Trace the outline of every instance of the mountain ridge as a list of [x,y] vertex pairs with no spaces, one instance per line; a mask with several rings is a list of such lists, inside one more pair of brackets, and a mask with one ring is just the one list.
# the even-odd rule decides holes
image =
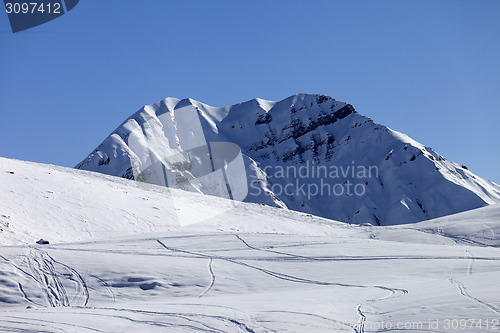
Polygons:
[[[192,149],[217,142],[229,142],[240,148],[250,193],[242,200],[291,209],[350,223],[369,223],[379,225],[389,225],[422,221],[500,202],[500,186],[476,176],[463,166],[445,159],[433,150],[402,134],[359,114],[351,104],[338,101],[326,95],[296,94],[277,102],[257,99],[223,107],[213,107],[189,98],[184,99],[168,98],[140,109],[124,122],[76,168],[99,172],[136,180],[139,170],[148,170],[151,183],[173,186],[208,194],[227,196],[227,191],[219,188],[215,192],[205,191],[202,185],[196,183],[196,173],[202,162],[187,161],[180,156],[177,162],[189,166],[190,170],[175,170],[164,161],[172,156],[192,154]],[[378,173],[373,177],[328,177],[318,179],[290,177],[276,177],[280,167],[290,168],[352,165],[358,168],[377,167]],[[157,179],[162,172],[177,174],[170,181]],[[344,190],[358,188],[354,195]]]

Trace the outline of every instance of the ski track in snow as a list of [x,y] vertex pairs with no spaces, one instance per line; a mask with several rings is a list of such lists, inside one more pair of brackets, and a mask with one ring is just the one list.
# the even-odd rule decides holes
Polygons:
[[[282,273],[276,270],[261,267],[248,262],[296,262],[301,263],[321,261],[357,261],[426,260],[468,260],[467,275],[472,275],[474,260],[496,261],[500,259],[481,256],[474,256],[469,248],[465,248],[466,256],[330,256],[312,256],[300,255],[274,250],[279,247],[300,247],[305,244],[297,244],[263,245],[259,247],[251,244],[243,234],[224,235],[221,240],[233,237],[250,251],[267,253],[271,256],[261,257],[235,255],[230,257],[224,254],[225,251],[239,250],[237,247],[214,249],[209,252],[197,250],[189,250],[167,245],[164,241],[175,241],[186,237],[167,237],[155,240],[162,248],[171,252],[168,256],[182,258],[188,257],[204,259],[208,260],[207,269],[210,276],[210,281],[207,287],[199,294],[199,298],[206,296],[215,284],[216,278],[213,268],[215,262],[222,261],[241,266],[267,275],[277,279],[294,283],[309,284],[324,286],[338,286],[352,288],[371,288],[385,291],[389,294],[381,298],[368,299],[358,304],[355,310],[359,317],[357,324],[346,324],[346,327],[357,333],[361,333],[365,331],[366,314],[361,310],[363,303],[375,302],[401,296],[408,293],[407,289],[395,288],[379,285],[350,284],[304,278],[293,274]],[[50,255],[51,247],[43,251],[37,247],[27,247],[27,253],[19,265],[1,255],[0,258],[9,263],[24,275],[36,281],[45,294],[49,307],[70,307],[74,309],[85,308],[89,302],[90,294],[86,280],[77,270]],[[162,327],[177,327],[182,331],[225,332],[202,321],[209,316],[180,313],[175,314],[166,312],[161,312],[165,316],[178,318],[183,318],[196,321],[196,325],[164,322],[160,323],[155,319],[149,320],[139,320],[122,315],[110,314],[111,308],[99,307],[92,307],[88,309],[101,310],[107,312],[99,314],[95,313],[85,315],[100,316],[125,320],[142,325],[150,325]],[[450,282],[456,283],[462,296],[480,304],[499,314],[498,310],[494,306],[469,295],[464,285],[451,278]],[[74,293],[68,296],[69,290],[61,282],[61,269],[68,273],[65,278],[74,283]],[[88,275],[100,282],[115,303],[116,296],[105,280],[96,275]],[[43,306],[30,299],[23,290],[23,286],[19,282],[19,291],[27,302],[37,306]],[[247,324],[231,322],[243,332],[254,332]],[[147,313],[159,316],[160,312],[143,312],[127,309],[116,308],[115,310],[127,313]],[[77,251],[81,249],[62,246],[58,250]],[[301,312],[294,312],[303,316],[316,316],[312,313]],[[112,250],[107,253],[126,254],[130,252]],[[166,255],[146,252],[143,255],[160,256]],[[226,323],[230,319],[223,316],[218,319]],[[343,324],[341,320],[326,318],[330,321]],[[193,239],[198,238],[202,239],[209,235],[196,235]],[[323,241],[318,244],[328,244]],[[304,243],[315,245],[319,243]]]
[[[386,296],[360,300],[355,309],[358,319],[357,323],[348,323],[338,318],[328,318],[314,313],[280,310],[265,313],[288,313],[303,319],[290,319],[290,325],[301,331],[301,321],[309,317],[317,317],[316,321],[330,325],[336,323],[348,330],[357,333],[364,333],[367,316],[362,307],[366,304],[403,296],[409,292],[405,289],[390,287],[383,285],[354,284],[300,277],[296,274],[285,273],[278,270],[263,267],[256,263],[279,262],[301,264],[328,261],[343,262],[358,261],[362,264],[371,262],[401,260],[468,260],[466,275],[472,275],[474,261],[496,262],[500,259],[473,255],[470,248],[463,248],[467,256],[416,256],[316,256],[298,255],[276,250],[276,248],[300,248],[305,244],[317,245],[330,243],[320,242],[270,245],[264,241],[261,246],[253,245],[244,234],[206,235],[154,238],[148,239],[146,244],[153,241],[169,252],[163,254],[155,251],[143,252],[153,257],[184,258],[195,258],[207,260],[209,283],[197,298],[208,297],[216,282],[214,266],[217,262],[224,262],[240,266],[286,282],[322,286],[334,286],[360,289],[376,289],[386,292]],[[276,331],[265,326],[266,322],[253,319],[250,315],[247,319],[235,319],[228,315],[217,315],[189,312],[168,312],[137,310],[118,307],[114,308],[99,306],[87,307],[91,297],[87,281],[76,269],[56,259],[51,255],[52,247],[48,247],[44,250],[29,246],[19,265],[1,254],[0,259],[10,264],[21,274],[36,282],[44,293],[49,307],[70,307],[75,314],[129,322],[138,327],[155,327],[167,330],[174,329],[178,332],[272,332]],[[96,332],[109,332],[89,326],[75,324],[68,322],[28,318],[23,323],[27,325],[32,325],[48,331],[53,328],[58,332],[71,332],[75,329]],[[214,240],[206,239],[213,236],[224,246],[208,250],[192,250],[166,244],[182,241],[183,246],[205,242],[212,245]],[[499,314],[499,310],[492,305],[470,295],[464,285],[454,279],[449,280],[457,285],[461,295]],[[13,315],[4,315],[0,330],[9,331],[11,325],[20,325],[22,317]],[[99,283],[115,303],[117,295],[104,279],[93,273],[87,276]],[[18,288],[27,302],[37,307],[46,307],[30,299],[19,281]],[[82,249],[61,245],[56,251],[69,251],[77,253]],[[241,255],[242,248],[226,242],[232,238],[244,246],[243,250],[249,251],[249,254]],[[137,252],[110,249],[106,252],[122,255]],[[268,254],[263,257],[253,256],[252,251]],[[137,313],[146,317],[136,318]],[[230,314],[234,311],[226,308]],[[73,287],[69,289],[69,281]],[[232,250],[237,252],[232,256]],[[63,275],[66,280],[62,281]]]
[[[373,302],[390,298],[404,295],[408,293],[408,290],[375,285],[374,286],[349,284],[330,282],[319,281],[306,279],[261,268],[230,258],[222,256],[214,256],[199,252],[189,251],[166,246],[162,241],[158,240],[157,241],[161,246],[170,251],[184,253],[199,257],[209,257],[210,263],[215,259],[223,260],[247,267],[264,273],[279,279],[285,280],[293,282],[321,285],[328,286],[326,285],[359,288],[374,288],[390,292],[388,293],[390,294],[379,299],[375,299],[367,300],[367,302]],[[276,251],[272,251],[265,249],[260,249],[252,246],[239,235],[235,237],[240,240],[246,247],[252,250],[269,252],[277,254],[288,255],[313,261],[315,258],[303,256],[295,256],[291,254]],[[356,333],[364,333],[364,324],[366,317],[361,311],[361,304],[359,304],[356,310],[362,319],[357,326],[353,328]],[[203,292],[201,296],[212,287],[212,283],[205,292]],[[211,281],[213,282],[215,278]]]
[[[428,234],[437,235],[452,240],[456,245],[461,244],[485,247],[491,247],[496,248],[500,247],[500,245],[495,245],[487,244],[483,242],[476,240],[471,239],[464,236],[447,234],[443,232],[440,226],[438,224],[437,230],[431,229],[427,229],[407,228],[411,230]],[[490,230],[492,229],[488,227]]]
[[[227,316],[209,315],[199,313],[179,312],[160,312],[120,308],[92,307],[88,308],[72,307],[74,313],[94,317],[103,317],[107,320],[112,319],[117,319],[121,320],[152,327],[161,327],[175,329],[175,332],[203,332],[226,333],[233,332],[235,328],[238,332],[249,333],[255,333],[254,328],[243,322]],[[28,319],[11,315],[6,316],[6,318],[17,319],[20,321],[8,320],[3,320],[4,323],[10,322],[16,324],[32,324],[37,327],[40,326],[53,328],[58,326],[48,325],[55,324],[65,326],[72,328],[82,328],[89,331],[98,332],[110,332],[97,329],[92,327],[67,323],[63,321],[52,321],[33,318]],[[273,331],[259,325],[255,325],[259,332],[273,332]],[[142,320],[131,318],[135,315],[140,315],[141,318],[150,317],[149,320]],[[72,330],[67,331],[59,327],[57,330],[63,332],[72,332]]]
[[[223,333],[228,331],[222,330],[212,325],[208,324],[203,320],[207,319],[222,323],[225,326],[236,328],[243,332],[254,333],[255,331],[244,323],[235,319],[229,317],[217,315],[210,315],[198,313],[182,312],[167,312],[151,311],[131,309],[99,307],[92,307],[93,310],[102,310],[112,312],[122,312],[136,314],[146,315],[154,317],[156,319],[159,317],[169,317],[196,324],[203,327],[198,327],[193,325],[164,323],[160,323],[159,326],[176,327],[180,328],[185,327],[198,331],[219,332]],[[158,325],[158,320],[144,321],[138,321],[126,316],[115,316],[113,317],[144,323],[150,325]],[[96,316],[111,316],[108,314],[92,313],[88,313],[89,315]]]
[[355,332],[358,333],[363,333],[365,332],[364,328],[366,320],[366,317],[361,310],[361,304],[358,304],[356,308],[356,310],[360,317],[358,320],[358,322],[355,328]]
[[47,301],[51,307],[65,306],[65,307],[70,305],[66,291],[59,278],[54,266],[54,261],[49,258],[46,253],[30,248],[27,258],[28,266],[30,271],[35,278],[41,288],[44,292]]
[[212,265],[213,263],[213,258],[211,257],[209,257],[208,268],[210,275],[210,283],[208,287],[199,295],[200,299],[202,297],[214,286],[215,282],[215,274],[214,274]]
[[[321,262],[338,261],[368,261],[411,260],[469,260],[500,261],[500,258],[494,258],[482,256],[462,256],[458,255],[452,256],[383,256],[330,256],[313,257],[296,255],[278,251],[267,251],[268,252],[289,256],[289,258],[283,257],[264,258],[258,257],[245,257],[233,256],[232,259],[241,260],[265,261],[274,262],[304,262],[317,261]],[[63,249],[78,252],[114,253],[117,254],[129,254],[149,256],[166,256],[164,255],[138,251],[116,250],[86,249],[70,248],[65,248]],[[191,256],[187,252],[186,257]],[[264,247],[261,251],[266,251]]]
[[105,289],[112,299],[113,303],[117,302],[116,301],[116,296],[112,289],[107,282],[98,276],[93,274],[89,274],[90,277],[97,279],[100,283]]
[[[303,317],[312,317],[315,321],[320,320],[326,323],[325,328],[332,324],[337,324],[355,333],[355,326],[349,323],[343,321],[335,320],[335,319],[315,314],[303,312],[290,311],[280,310],[275,310],[273,311],[266,311],[269,313],[274,313],[290,315],[297,315],[299,318],[296,320],[303,320]],[[297,332],[293,328],[297,328],[308,327],[304,323],[298,322],[294,322],[292,326],[292,332]]]
[[467,291],[465,285],[458,281],[454,279],[450,278],[449,281],[452,283],[456,284],[458,288],[461,295],[487,308],[492,311],[498,315],[500,315],[500,310],[494,306],[475,297],[470,295]]
[[59,265],[63,267],[71,273],[73,277],[71,280],[75,282],[77,287],[75,294],[69,304],[73,304],[84,303],[81,305],[85,306],[88,304],[90,296],[88,288],[85,279],[73,268],[63,263],[56,260],[51,256],[47,253],[45,253],[52,262]]
[[[73,324],[61,321],[54,321],[46,320],[31,318],[27,319],[22,317],[14,316],[5,316],[8,318],[17,319],[20,321],[10,320],[4,320],[5,323],[10,323],[23,325],[30,324],[33,322],[33,326],[37,326],[36,332],[54,332],[55,329],[58,332],[62,332],[69,333],[74,332],[75,329],[84,329],[85,331],[96,332],[108,332],[87,326]],[[17,331],[11,327],[4,326],[4,329],[14,330],[12,331],[16,332],[34,332],[33,330],[28,330],[20,329]],[[39,327],[47,327],[50,331],[45,331],[39,330]],[[61,326],[68,327],[68,330],[56,326]],[[0,325],[0,330],[2,327]]]
[[[24,257],[21,264],[17,265],[3,256],[0,257],[26,276],[38,284],[40,289],[44,294],[46,300],[49,306],[54,307],[62,306],[65,307],[81,304],[85,307],[89,301],[90,295],[86,283],[82,276],[73,268],[56,260],[46,252],[29,246],[28,252]],[[61,266],[73,276],[68,279],[76,285],[75,293],[70,299],[64,286],[60,278],[60,274],[56,269],[57,265]],[[29,303],[40,306],[42,305],[30,299],[23,289],[21,282],[18,282],[18,289]],[[26,264],[26,269],[22,268],[23,264]]]
[[[290,256],[297,258],[306,258],[312,261],[318,258],[303,256],[299,256],[283,252],[259,248],[252,246],[239,235],[236,235],[237,239],[244,243],[249,249],[260,251],[264,251],[272,253]],[[366,316],[361,312],[361,304],[358,304],[356,311],[360,316],[357,325],[354,327],[347,325],[351,328],[357,333],[364,333],[364,324],[366,320]],[[389,291],[390,295],[384,297],[379,299],[375,299],[367,300],[367,302],[375,302],[379,300],[383,300],[391,297],[396,294],[396,289],[391,288],[382,286],[373,286],[373,287]],[[403,295],[408,293],[408,291],[403,289],[399,289],[403,292]],[[374,238],[373,236],[369,238]]]
[[358,288],[375,288],[391,292],[391,296],[397,292],[403,295],[408,293],[408,291],[404,289],[384,287],[382,286],[377,286],[361,285],[330,282],[321,281],[302,278],[287,274],[278,272],[248,264],[235,259],[219,255],[215,256],[211,256],[203,253],[174,248],[166,245],[161,241],[157,240],[159,244],[169,251],[185,253],[197,257],[203,257],[226,261],[255,270],[279,279],[293,282],[311,284],[329,286],[327,285]]
[[19,291],[22,295],[24,300],[25,300],[29,303],[33,305],[43,306],[40,304],[36,303],[30,299],[24,290],[21,283],[19,281],[18,283],[18,287]]
[[[5,257],[1,255],[0,256],[3,260],[11,265],[18,271],[22,273],[34,281],[39,285],[39,282],[35,276],[34,276],[29,272],[28,272],[20,267],[22,266],[14,264],[12,260],[10,260]],[[44,305],[35,302],[30,299],[25,292],[20,282],[18,282],[18,288],[20,292],[25,300],[32,304],[43,306]]]
[[288,253],[264,248],[257,248],[248,244],[240,235],[235,235],[237,239],[241,241],[244,245],[250,249],[258,251],[263,251],[275,254],[283,255],[295,258],[300,260],[301,259],[305,259],[306,261],[315,260],[315,258],[313,258],[305,256],[301,256]]
[[[307,259],[309,261],[322,260],[315,257],[301,256],[291,254],[284,252],[276,251],[265,249],[263,249],[252,246],[239,235],[236,235],[237,239],[244,243],[249,249],[260,251],[264,251],[284,255],[291,256],[295,258]],[[383,286],[377,286],[379,285],[371,287],[379,289],[389,291],[389,295],[379,299],[375,299],[367,300],[367,302],[373,302],[389,298],[393,296],[398,292],[401,292],[403,295],[408,293],[408,291],[404,289],[399,289],[391,288]],[[350,287],[356,287],[367,288],[371,286],[352,285],[347,285]],[[366,258],[359,257],[358,260],[366,260]],[[349,258],[345,260],[350,260],[354,258]]]

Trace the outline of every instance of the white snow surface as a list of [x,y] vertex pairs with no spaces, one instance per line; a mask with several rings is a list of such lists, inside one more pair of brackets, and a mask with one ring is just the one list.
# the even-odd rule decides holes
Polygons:
[[[228,197],[227,192],[220,188],[204,192],[201,185],[186,185],[186,179],[195,180],[196,172],[203,174],[196,167],[180,174],[180,183],[175,179],[168,183],[156,177],[173,172],[170,166],[148,169],[149,165],[175,157],[181,163],[185,153],[208,142],[230,142],[240,146],[247,175],[240,175],[240,181],[248,187],[248,194],[243,201],[275,206],[351,223],[381,225],[393,225],[427,220],[493,204],[500,203],[500,186],[473,174],[463,165],[448,161],[433,150],[396,131],[375,123],[369,118],[358,114],[352,106],[324,95],[297,94],[278,102],[256,99],[240,104],[218,108],[189,99],[166,98],[160,102],[144,107],[124,122],[76,168],[132,179],[137,177],[133,169],[146,169],[151,173],[149,182],[161,185],[175,186],[188,190]],[[299,174],[301,168],[310,172]],[[292,169],[296,172],[279,172]]]
[[[0,332],[359,332],[483,332],[498,330],[500,313],[498,282],[500,278],[500,204],[422,222],[392,226],[380,226],[348,224],[294,211],[247,203],[157,186],[146,187],[133,181],[91,172],[0,158]],[[189,216],[201,222],[182,227],[179,216]],[[50,242],[47,246],[35,243],[40,237]]]

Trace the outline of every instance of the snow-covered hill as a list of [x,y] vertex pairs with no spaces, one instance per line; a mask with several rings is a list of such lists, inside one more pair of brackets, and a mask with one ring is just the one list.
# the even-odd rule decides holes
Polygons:
[[374,225],[392,225],[420,221],[456,213],[500,202],[500,187],[471,173],[466,166],[448,161],[430,148],[422,145],[403,134],[378,124],[356,112],[352,106],[323,95],[298,94],[278,102],[257,99],[231,106],[215,108],[190,99],[168,98],[158,103],[144,107],[124,122],[93,152],[79,164],[76,168],[233,199],[282,207],[350,223],[370,223]]
[[[500,246],[500,241],[497,236],[500,232],[500,205],[491,205],[483,208],[413,224],[374,228],[370,225],[351,225],[299,212],[252,203],[236,202],[231,200],[160,186],[145,187],[141,183],[98,173],[78,170],[57,166],[0,158],[0,245],[32,244],[36,240],[42,238],[54,243],[80,242],[159,232],[205,232],[281,233],[308,236],[322,236],[376,238],[384,237],[393,241],[425,243],[430,234],[439,235],[440,244],[455,244],[456,239],[463,239],[466,244],[472,243],[482,245]],[[376,235],[382,229],[382,235]]]
[[[0,332],[344,332],[456,332],[460,326],[469,332],[485,332],[499,327],[500,299],[496,291],[500,273],[500,204],[418,223],[384,227],[347,224],[288,210],[252,203],[239,203],[226,199],[157,186],[146,187],[136,182],[91,172],[0,158]],[[50,245],[39,245],[34,242],[41,238],[48,240]],[[182,224],[185,219],[193,219],[199,223]]]

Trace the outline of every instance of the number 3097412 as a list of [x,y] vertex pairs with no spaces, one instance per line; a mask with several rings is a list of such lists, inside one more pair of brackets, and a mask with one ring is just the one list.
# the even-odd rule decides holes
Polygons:
[[5,3],[6,9],[6,13],[9,14],[13,13],[16,14],[32,14],[36,13],[37,14],[41,13],[52,14],[61,14],[61,3],[39,3],[35,2],[27,3],[28,2],[20,4],[21,3]]

